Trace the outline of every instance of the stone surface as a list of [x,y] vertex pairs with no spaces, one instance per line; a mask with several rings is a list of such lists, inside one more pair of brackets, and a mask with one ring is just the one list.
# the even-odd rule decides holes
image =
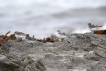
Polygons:
[[65,39],[63,42],[59,42],[51,43],[50,42],[44,43],[36,41],[30,41],[32,42],[26,41],[18,42],[14,40],[9,41],[2,46],[0,48],[0,71],[106,71],[106,35],[98,35],[90,33],[85,33],[87,34],[72,34],[75,36],[73,37],[70,36],[69,39]]

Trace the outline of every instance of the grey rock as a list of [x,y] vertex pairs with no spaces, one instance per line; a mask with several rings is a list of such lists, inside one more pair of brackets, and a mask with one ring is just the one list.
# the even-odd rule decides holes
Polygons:
[[106,71],[106,39],[106,35],[100,35],[89,33],[85,33],[87,34],[73,34],[74,37],[72,37],[68,35],[68,39],[66,39],[62,42],[56,42],[52,43],[50,42],[44,43],[37,41],[24,41],[18,42],[14,40],[9,41],[2,46],[0,48],[0,71]]

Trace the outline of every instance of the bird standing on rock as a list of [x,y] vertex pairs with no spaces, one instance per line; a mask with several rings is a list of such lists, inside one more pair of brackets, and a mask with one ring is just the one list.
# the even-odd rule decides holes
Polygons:
[[91,31],[93,31],[99,29],[101,27],[103,26],[100,26],[96,25],[89,23],[88,22],[88,26]]
[[57,38],[61,39],[63,42],[63,39],[67,37],[65,33],[61,32],[60,30],[56,30],[55,34]]

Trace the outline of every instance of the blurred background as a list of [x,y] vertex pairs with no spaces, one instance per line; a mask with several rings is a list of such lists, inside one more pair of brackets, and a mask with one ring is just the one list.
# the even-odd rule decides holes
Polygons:
[[58,29],[67,33],[73,33],[71,32],[78,33],[83,33],[88,31],[87,26],[87,25],[89,22],[94,24],[101,25],[105,24],[106,20],[106,0],[0,0],[0,33],[6,33],[8,31],[15,32],[13,31],[18,31],[30,34],[31,35],[35,35],[36,38],[43,38],[49,36],[52,34]]

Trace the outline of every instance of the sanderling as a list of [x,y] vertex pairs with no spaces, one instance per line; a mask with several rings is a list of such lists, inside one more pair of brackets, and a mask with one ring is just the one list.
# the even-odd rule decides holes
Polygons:
[[22,32],[15,31],[14,33],[17,39],[24,40],[25,40],[26,34]]
[[67,37],[67,35],[59,30],[58,29],[55,33],[56,37],[62,40]]
[[88,22],[88,26],[91,31],[93,31],[97,30],[103,26],[100,26],[96,25],[89,23]]

